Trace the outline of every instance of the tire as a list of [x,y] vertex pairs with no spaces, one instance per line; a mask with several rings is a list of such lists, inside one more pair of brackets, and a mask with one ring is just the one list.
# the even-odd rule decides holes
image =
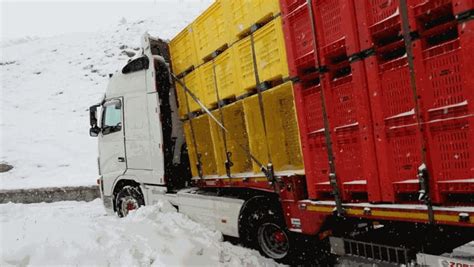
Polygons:
[[[259,199],[257,208],[247,207],[248,210],[241,213],[241,224],[239,227],[240,238],[243,245],[258,250],[264,256],[273,259],[278,262],[288,264],[298,264],[306,260],[305,253],[301,248],[299,235],[291,232],[287,229],[281,209],[277,205],[273,205],[269,202],[265,201],[270,199]],[[304,241],[302,244],[308,245]]]
[[290,253],[290,233],[283,228],[280,224],[273,220],[265,220],[260,223],[257,229],[257,233],[256,237],[259,251],[266,256],[273,259],[286,262],[285,258],[286,259]]
[[116,210],[119,217],[126,217],[131,210],[135,210],[145,205],[143,196],[139,188],[135,186],[131,186],[127,185],[122,188],[116,196]]

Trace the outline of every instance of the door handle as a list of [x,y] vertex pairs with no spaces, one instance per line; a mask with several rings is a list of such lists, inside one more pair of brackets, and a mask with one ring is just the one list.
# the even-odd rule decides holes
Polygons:
[[125,162],[125,158],[123,157],[118,157],[118,162]]

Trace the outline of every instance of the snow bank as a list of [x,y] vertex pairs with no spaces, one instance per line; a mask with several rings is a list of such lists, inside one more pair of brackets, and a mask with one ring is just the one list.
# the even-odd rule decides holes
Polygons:
[[160,203],[159,205],[143,207],[124,219],[106,215],[99,199],[89,203],[79,202],[60,202],[49,204],[0,204],[0,229],[1,233],[0,266],[55,266],[59,265],[90,266],[250,266],[276,266],[276,263],[259,255],[257,251],[250,250],[222,241],[222,235],[190,220],[185,216],[174,211],[172,207]]
[[97,140],[88,136],[88,107],[98,102],[105,91],[109,74],[114,72],[126,63],[129,58],[126,53],[139,50],[141,37],[146,31],[166,39],[171,38],[208,6],[211,0],[201,1],[165,1],[159,4],[154,18],[128,22],[124,19],[111,28],[91,33],[74,33],[44,38],[25,38],[20,41],[13,41],[1,49],[0,66],[0,163],[9,163],[15,167],[9,173],[0,173],[0,189],[11,189],[87,185],[95,184],[97,176]]

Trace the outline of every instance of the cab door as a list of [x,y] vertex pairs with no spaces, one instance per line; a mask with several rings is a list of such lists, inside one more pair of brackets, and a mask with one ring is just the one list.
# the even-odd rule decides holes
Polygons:
[[126,171],[127,167],[127,159],[125,151],[124,126],[123,125],[123,100],[121,97],[108,100],[103,104],[101,120],[101,132],[99,135],[99,157],[100,171],[105,183],[113,183],[115,179]]

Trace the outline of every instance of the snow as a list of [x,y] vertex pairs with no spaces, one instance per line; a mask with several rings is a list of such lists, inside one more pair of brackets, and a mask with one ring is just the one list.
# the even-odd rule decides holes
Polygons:
[[468,114],[468,115],[453,117],[442,119],[438,119],[432,120],[426,123],[428,124],[432,123],[436,123],[446,121],[458,119],[462,119],[467,118],[474,117],[474,114]]
[[425,163],[423,163],[418,167],[418,171],[423,171],[427,169],[427,167]]
[[415,111],[414,108],[409,111],[405,112],[389,117],[385,118],[385,120],[389,120],[397,118],[404,117],[408,116],[415,115]]
[[365,180],[354,180],[352,181],[342,183],[345,185],[363,185],[367,184],[367,181]]
[[470,179],[466,179],[450,180],[438,181],[438,183],[474,183],[474,178],[468,178]]
[[182,214],[175,212],[173,207],[160,203],[154,206],[142,207],[125,218],[121,219],[115,216],[107,215],[100,200],[89,202],[58,202],[50,204],[0,204],[0,232],[2,236],[0,246],[0,266],[7,266],[123,266],[277,266],[275,262],[261,256],[258,252],[223,242],[221,233],[209,229],[192,221]]
[[88,33],[72,33],[49,37],[38,38],[27,37],[14,40],[2,40],[0,63],[0,163],[8,163],[15,167],[9,172],[0,174],[0,189],[11,189],[87,185],[93,185],[97,178],[97,139],[89,137],[88,107],[98,102],[105,91],[109,74],[114,72],[126,63],[129,58],[126,53],[136,53],[139,49],[142,35],[147,31],[153,36],[170,39],[189,23],[204,9],[210,4],[212,0],[192,1],[162,2],[155,18],[132,21],[122,20],[110,28]]
[[429,109],[428,112],[440,111],[441,110],[445,111],[447,114],[447,110],[453,108],[459,107],[466,106],[468,105],[468,101],[466,99],[465,101],[455,104],[443,106],[441,107]]
[[400,14],[399,8],[397,7],[398,8],[394,11],[395,12],[386,18],[378,22],[378,24],[382,24],[394,18],[394,17],[398,17]]
[[394,182],[392,183],[399,184],[404,184],[415,183],[419,183],[419,179],[408,179],[406,180]]
[[334,131],[338,131],[346,128],[358,126],[360,124],[357,122],[349,124],[346,125],[340,126],[334,128]]
[[325,128],[321,128],[321,129],[316,130],[309,133],[308,132],[309,135],[323,132],[325,131]]

